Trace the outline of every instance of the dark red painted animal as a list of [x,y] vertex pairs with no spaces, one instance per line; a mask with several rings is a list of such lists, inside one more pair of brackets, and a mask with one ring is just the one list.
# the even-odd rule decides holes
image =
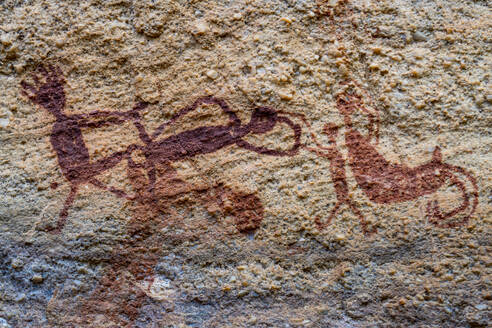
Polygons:
[[144,105],[140,104],[128,112],[95,111],[84,115],[69,115],[63,112],[66,102],[64,87],[65,82],[60,69],[52,66],[47,68],[39,67],[38,74],[32,74],[34,85],[30,84],[25,81],[21,81],[22,93],[33,102],[46,110],[54,116],[56,120],[51,130],[50,141],[57,155],[59,165],[65,178],[70,182],[71,190],[60,213],[57,226],[48,228],[52,232],[59,233],[65,224],[69,209],[74,201],[79,187],[83,184],[90,184],[113,193],[119,197],[128,197],[123,191],[106,186],[96,178],[101,173],[115,166],[128,154],[133,150],[133,146],[125,151],[117,152],[110,156],[94,162],[90,161],[89,153],[83,139],[81,129],[89,127],[100,127],[112,124],[121,124],[125,121],[133,118],[138,111],[143,109]]
[[[426,164],[412,168],[404,165],[391,163],[379,154],[371,142],[378,142],[379,137],[378,116],[364,107],[360,96],[345,94],[337,97],[337,108],[344,118],[345,128],[345,142],[348,149],[349,164],[358,185],[373,202],[383,204],[395,203],[413,200],[425,195],[432,194],[448,182],[458,188],[462,194],[463,200],[459,206],[448,212],[443,213],[436,201],[428,202],[427,207],[427,215],[430,222],[439,227],[454,227],[466,224],[475,211],[478,204],[478,188],[475,178],[463,168],[443,163],[439,147],[436,147],[432,160]],[[344,203],[359,217],[364,233],[373,233],[375,229],[368,230],[366,221],[349,196],[348,184],[346,180],[345,159],[336,146],[336,136],[339,128],[333,124],[326,124],[323,132],[328,135],[330,146],[322,146],[311,131],[310,135],[317,147],[301,146],[306,149],[330,160],[330,171],[338,201],[324,224],[318,216],[315,221],[319,229],[326,228]],[[358,110],[367,115],[369,122],[367,136],[363,135],[352,126],[352,115]],[[310,125],[303,114],[291,113],[285,113],[301,119],[310,130]],[[444,221],[468,210],[459,221],[449,222]],[[460,175],[469,181],[473,190],[468,192],[464,181],[460,180]],[[360,87],[356,82],[352,83]]]

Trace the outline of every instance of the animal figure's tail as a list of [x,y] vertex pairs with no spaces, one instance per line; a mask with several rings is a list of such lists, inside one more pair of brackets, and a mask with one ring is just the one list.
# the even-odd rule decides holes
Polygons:
[[[443,172],[449,179],[452,183],[454,185],[458,187],[462,193],[463,197],[462,204],[448,212],[443,213],[438,204],[437,200],[427,202],[427,215],[429,222],[438,227],[445,228],[450,228],[462,226],[468,223],[469,219],[475,211],[478,204],[478,188],[476,180],[469,172],[460,167],[447,164],[442,164]],[[469,211],[461,220],[447,223],[443,221],[467,210],[468,208]],[[465,185],[465,182],[458,178],[457,174],[465,177],[470,183],[474,189],[469,194]]]

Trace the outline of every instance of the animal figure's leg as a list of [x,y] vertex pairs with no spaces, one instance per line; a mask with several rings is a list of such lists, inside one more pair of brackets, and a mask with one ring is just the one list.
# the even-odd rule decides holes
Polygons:
[[52,233],[56,234],[60,233],[64,226],[66,222],[66,220],[68,216],[68,211],[75,199],[76,194],[78,189],[78,185],[72,185],[71,188],[70,192],[66,199],[63,207],[59,215],[59,217],[56,228],[51,230]]
[[331,223],[332,220],[335,216],[341,207],[341,205],[345,202],[339,201],[336,202],[335,206],[331,212],[330,216],[328,218],[325,223],[322,223],[319,217],[316,217],[315,222],[318,227],[319,230],[322,230]]
[[347,203],[350,208],[353,212],[355,214],[359,217],[360,223],[362,227],[363,231],[365,235],[370,235],[376,232],[378,232],[377,231],[376,227],[374,227],[370,230],[368,230],[367,226],[368,224],[364,217],[357,207],[349,200],[347,200]]

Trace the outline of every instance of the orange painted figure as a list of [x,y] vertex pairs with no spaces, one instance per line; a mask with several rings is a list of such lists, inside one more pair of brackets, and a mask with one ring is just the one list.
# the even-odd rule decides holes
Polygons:
[[[427,206],[427,215],[430,222],[439,227],[454,227],[466,224],[478,205],[478,188],[475,178],[461,167],[443,163],[439,147],[435,148],[432,158],[428,163],[413,168],[403,165],[389,162],[380,154],[370,142],[371,133],[367,136],[363,136],[360,132],[353,128],[351,116],[357,110],[368,111],[364,107],[360,96],[346,94],[337,97],[337,110],[343,115],[346,130],[345,135],[345,143],[348,149],[349,164],[359,187],[363,190],[370,200],[376,203],[385,204],[409,201],[433,193],[447,183],[455,186],[462,192],[463,202],[457,207],[448,212],[442,212],[437,201],[429,202]],[[460,221],[447,223],[443,221],[467,210],[469,210]],[[472,192],[467,192],[465,183],[459,179],[459,175],[463,176],[468,179],[473,188]]]
[[[448,212],[443,212],[436,201],[429,201],[426,208],[428,220],[436,226],[444,228],[456,227],[466,224],[475,211],[478,204],[478,188],[475,178],[468,172],[460,167],[443,163],[439,147],[435,148],[432,158],[428,163],[413,168],[404,165],[389,162],[381,155],[371,143],[372,139],[378,141],[379,133],[377,123],[378,119],[364,106],[361,97],[353,94],[346,93],[336,97],[336,106],[339,112],[343,116],[345,127],[345,144],[348,150],[348,163],[358,185],[373,203],[386,204],[410,201],[435,192],[447,183],[456,186],[460,191],[463,199],[460,205]],[[328,135],[331,145],[327,147],[320,145],[315,136],[311,133],[317,147],[313,148],[304,146],[304,148],[330,160],[330,170],[337,198],[337,202],[328,219],[323,224],[318,217],[316,223],[320,229],[326,228],[344,203],[359,217],[364,233],[372,233],[376,229],[368,230],[366,220],[349,198],[345,170],[345,160],[336,146],[335,139],[338,129],[335,124],[326,124],[323,132]],[[353,127],[352,116],[356,111],[360,111],[368,115],[369,121],[368,134],[364,135]],[[445,222],[461,213],[465,213],[459,221]],[[471,191],[467,190],[465,183],[459,176],[466,178],[472,187]],[[308,126],[307,120],[301,117]]]

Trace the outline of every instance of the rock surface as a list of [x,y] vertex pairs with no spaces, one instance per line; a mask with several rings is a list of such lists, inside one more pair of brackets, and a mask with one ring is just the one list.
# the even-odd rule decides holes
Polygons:
[[492,201],[491,114],[492,12],[488,1],[319,0],[197,1],[148,0],[68,1],[8,1],[0,1],[0,327],[487,327],[492,320]]

